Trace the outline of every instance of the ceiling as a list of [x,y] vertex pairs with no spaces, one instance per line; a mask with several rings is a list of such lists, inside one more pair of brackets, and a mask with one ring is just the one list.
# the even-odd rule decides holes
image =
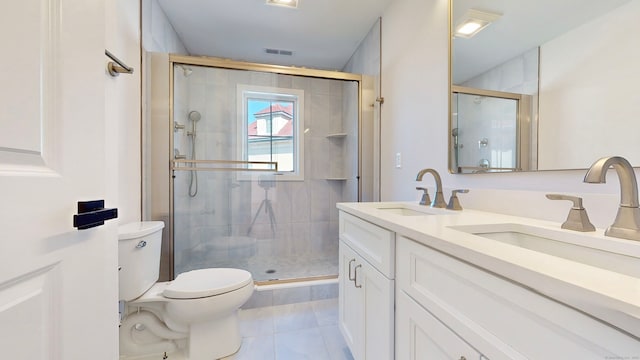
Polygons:
[[[392,0],[300,0],[297,10],[278,6],[267,5],[265,0],[157,0],[186,47],[190,55],[198,56],[203,55],[253,62],[333,70],[341,70],[346,64],[361,42]],[[294,52],[291,56],[264,53],[267,48]]]
[[453,84],[459,84],[525,52],[540,45],[629,1],[630,0],[535,0],[453,0],[454,4],[453,15],[453,24],[462,17],[465,11],[469,8],[503,14],[503,16],[471,39],[455,38],[453,42],[454,67],[453,72]]

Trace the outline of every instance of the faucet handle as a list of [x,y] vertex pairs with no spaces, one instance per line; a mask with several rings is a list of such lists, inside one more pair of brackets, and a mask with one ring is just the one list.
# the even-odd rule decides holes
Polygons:
[[422,190],[423,192],[422,197],[419,203],[421,205],[427,205],[431,203],[430,197],[428,193],[428,189],[423,187],[416,187],[416,190]]
[[565,200],[572,201],[573,205],[567,217],[567,220],[562,224],[561,228],[571,230],[585,232],[596,231],[594,226],[589,219],[586,210],[583,206],[581,197],[559,194],[546,194],[546,197],[551,200]]
[[450,210],[455,210],[457,211],[462,210],[459,200],[457,196],[458,193],[467,193],[470,191],[467,189],[455,189],[457,190],[452,190],[451,196],[447,205],[446,208]]

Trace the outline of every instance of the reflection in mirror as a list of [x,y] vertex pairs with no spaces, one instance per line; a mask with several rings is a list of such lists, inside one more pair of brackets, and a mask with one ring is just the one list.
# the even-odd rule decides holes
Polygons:
[[640,0],[566,0],[512,1],[490,0],[452,0],[451,30],[481,12],[491,23],[471,37],[452,34],[451,85],[452,90],[449,143],[449,161],[451,173],[465,173],[581,169],[587,169],[595,159],[605,156],[618,155],[628,158],[634,166],[640,166],[640,89],[640,48],[635,35],[640,32],[640,25],[636,20],[640,12]]

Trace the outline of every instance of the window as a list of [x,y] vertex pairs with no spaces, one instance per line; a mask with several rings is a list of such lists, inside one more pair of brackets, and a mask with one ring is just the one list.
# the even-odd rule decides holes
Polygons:
[[[302,131],[304,124],[302,115],[304,92],[300,90],[262,87],[239,85],[238,90],[242,109],[240,119],[242,131],[239,131],[242,157],[245,161],[278,162],[278,173],[277,180],[303,180],[304,176]],[[271,169],[268,164],[249,164],[248,167],[252,169]]]

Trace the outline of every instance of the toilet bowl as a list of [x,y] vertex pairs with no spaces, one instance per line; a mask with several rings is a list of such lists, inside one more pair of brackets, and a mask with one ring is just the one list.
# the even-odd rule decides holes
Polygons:
[[[233,354],[239,349],[241,341],[238,324],[237,311],[252,295],[254,288],[253,280],[250,273],[241,269],[219,268],[199,269],[180,274],[172,281],[155,283],[158,279],[162,222],[145,222],[125,225],[119,228],[120,299],[126,302],[126,315],[121,324],[120,331],[120,353],[122,357],[158,354],[181,351],[185,359],[217,359]],[[155,270],[151,271],[152,264]]]

